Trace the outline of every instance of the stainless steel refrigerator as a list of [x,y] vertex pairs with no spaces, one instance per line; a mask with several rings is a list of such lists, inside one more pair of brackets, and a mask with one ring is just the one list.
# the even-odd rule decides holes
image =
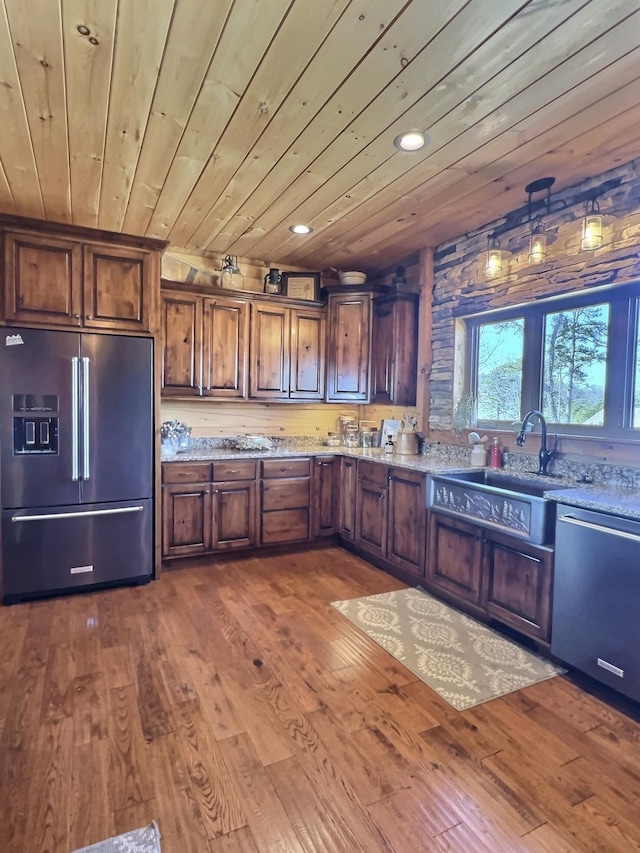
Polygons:
[[0,497],[2,508],[2,595],[5,602],[97,586],[149,581],[153,570],[153,341],[146,338],[15,328],[0,329]]

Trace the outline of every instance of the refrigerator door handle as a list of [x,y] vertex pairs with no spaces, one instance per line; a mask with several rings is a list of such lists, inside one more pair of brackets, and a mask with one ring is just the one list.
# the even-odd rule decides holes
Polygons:
[[89,419],[90,405],[89,389],[90,385],[90,378],[89,374],[90,364],[90,359],[84,356],[82,360],[83,364],[83,480],[90,480],[90,423]]
[[79,481],[79,377],[79,361],[78,357],[72,357],[71,361],[72,373],[72,403],[71,407],[72,425],[71,431],[72,443],[72,481]]
[[24,516],[12,516],[11,520],[13,523],[74,518],[79,518],[121,514],[139,512],[144,510],[143,506],[139,505],[130,507],[78,512],[54,513]]

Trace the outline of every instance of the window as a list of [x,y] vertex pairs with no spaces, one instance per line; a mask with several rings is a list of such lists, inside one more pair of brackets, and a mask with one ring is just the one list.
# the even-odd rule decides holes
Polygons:
[[510,421],[520,418],[523,356],[523,343],[524,323],[521,317],[508,321],[484,324],[478,327],[477,384],[476,396],[478,401],[478,419],[485,421]]
[[515,309],[467,318],[468,350],[467,392],[477,399],[478,426],[510,429],[530,410],[541,409],[549,425],[562,433],[611,437],[632,435],[631,430],[640,430],[640,284],[543,301]]
[[602,304],[557,312],[545,315],[544,368],[542,387],[542,410],[550,421],[560,424],[584,424],[603,426],[606,383],[606,363],[609,321],[609,305]]

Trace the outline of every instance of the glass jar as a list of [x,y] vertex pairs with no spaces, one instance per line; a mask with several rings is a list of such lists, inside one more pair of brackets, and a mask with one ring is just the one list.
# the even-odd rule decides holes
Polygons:
[[337,433],[329,431],[327,437],[326,445],[332,447],[336,447],[340,446],[340,437]]
[[373,445],[373,434],[372,430],[368,429],[362,429],[359,434],[359,446],[363,448],[371,448]]

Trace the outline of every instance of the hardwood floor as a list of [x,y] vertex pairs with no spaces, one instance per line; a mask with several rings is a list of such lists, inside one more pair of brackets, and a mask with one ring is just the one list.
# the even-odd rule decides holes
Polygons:
[[153,584],[0,608],[0,849],[6,853],[63,853],[156,820],[161,828],[163,853],[218,853],[432,851],[628,851],[640,849],[640,725],[631,717],[583,691],[566,677],[555,678],[459,714],[330,606],[329,602],[398,588],[403,585],[340,548],[260,557],[168,570]]

